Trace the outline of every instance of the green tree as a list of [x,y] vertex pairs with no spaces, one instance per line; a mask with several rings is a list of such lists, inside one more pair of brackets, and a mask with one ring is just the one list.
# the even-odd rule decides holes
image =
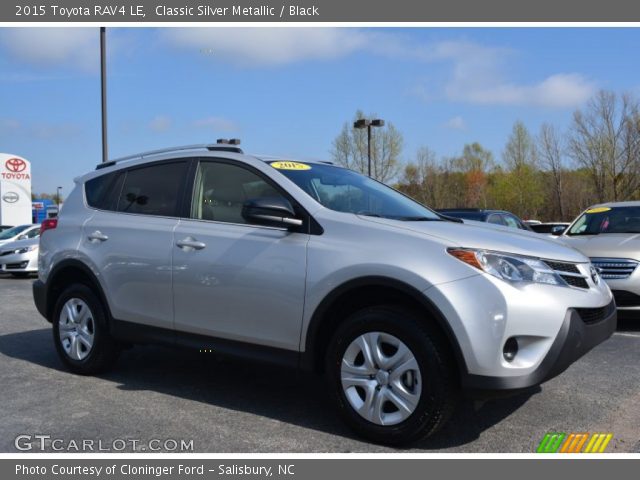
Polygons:
[[507,202],[504,207],[526,218],[531,218],[537,216],[544,199],[543,191],[537,163],[537,153],[534,141],[525,125],[520,121],[516,121],[506,144],[503,154],[503,158],[507,175],[499,180],[507,182],[508,191],[500,193],[507,197],[502,200]]

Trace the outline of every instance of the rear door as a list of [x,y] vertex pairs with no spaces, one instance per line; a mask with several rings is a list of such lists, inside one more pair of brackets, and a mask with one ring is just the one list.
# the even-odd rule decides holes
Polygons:
[[190,218],[182,219],[175,230],[173,250],[175,329],[179,331],[293,350],[298,350],[304,305],[306,270],[306,251],[309,235],[284,229],[250,224],[242,216],[243,203],[249,198],[283,196],[291,201],[282,190],[264,175],[244,165],[228,161],[203,159],[197,167]]
[[147,164],[89,180],[85,186],[87,204],[95,210],[92,218],[85,223],[80,248],[94,263],[102,281],[114,319],[166,328],[173,328],[172,264],[173,232],[177,225],[185,186],[188,160],[171,160]]

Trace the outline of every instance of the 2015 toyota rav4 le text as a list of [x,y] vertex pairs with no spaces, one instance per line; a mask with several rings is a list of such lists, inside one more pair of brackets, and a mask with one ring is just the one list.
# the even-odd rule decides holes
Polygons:
[[39,279],[33,286],[36,307],[53,325],[53,338],[60,357],[69,369],[80,374],[94,374],[112,365],[123,344],[160,343],[239,355],[322,373],[344,419],[356,432],[376,442],[399,444],[435,433],[448,419],[462,390],[516,390],[540,383],[556,375],[615,331],[616,311],[611,292],[585,256],[575,250],[531,233],[464,224],[438,214],[384,185],[352,171],[321,162],[298,162],[249,156],[233,145],[208,145],[151,152],[104,164],[78,179],[58,219],[43,222],[39,256]]

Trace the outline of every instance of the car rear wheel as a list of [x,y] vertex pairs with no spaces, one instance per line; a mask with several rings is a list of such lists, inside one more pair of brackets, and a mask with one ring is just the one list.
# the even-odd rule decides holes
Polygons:
[[445,339],[437,329],[410,310],[394,306],[381,306],[361,310],[348,317],[337,330],[328,350],[326,372],[340,412],[348,424],[359,434],[375,442],[396,445],[410,442],[432,435],[446,423],[455,408],[458,391],[453,360]]
[[66,289],[58,299],[54,310],[53,327],[53,337],[57,352],[64,364],[72,371],[79,374],[93,374],[102,372],[110,368],[116,360],[120,350],[118,345],[109,334],[105,310],[101,302],[87,286],[80,284],[76,284]]

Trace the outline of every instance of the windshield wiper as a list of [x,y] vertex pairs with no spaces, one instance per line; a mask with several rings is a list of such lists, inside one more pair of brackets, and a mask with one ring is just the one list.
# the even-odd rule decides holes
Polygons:
[[442,221],[442,219],[438,218],[429,217],[421,216],[405,216],[403,217],[398,217],[395,219],[402,221]]

